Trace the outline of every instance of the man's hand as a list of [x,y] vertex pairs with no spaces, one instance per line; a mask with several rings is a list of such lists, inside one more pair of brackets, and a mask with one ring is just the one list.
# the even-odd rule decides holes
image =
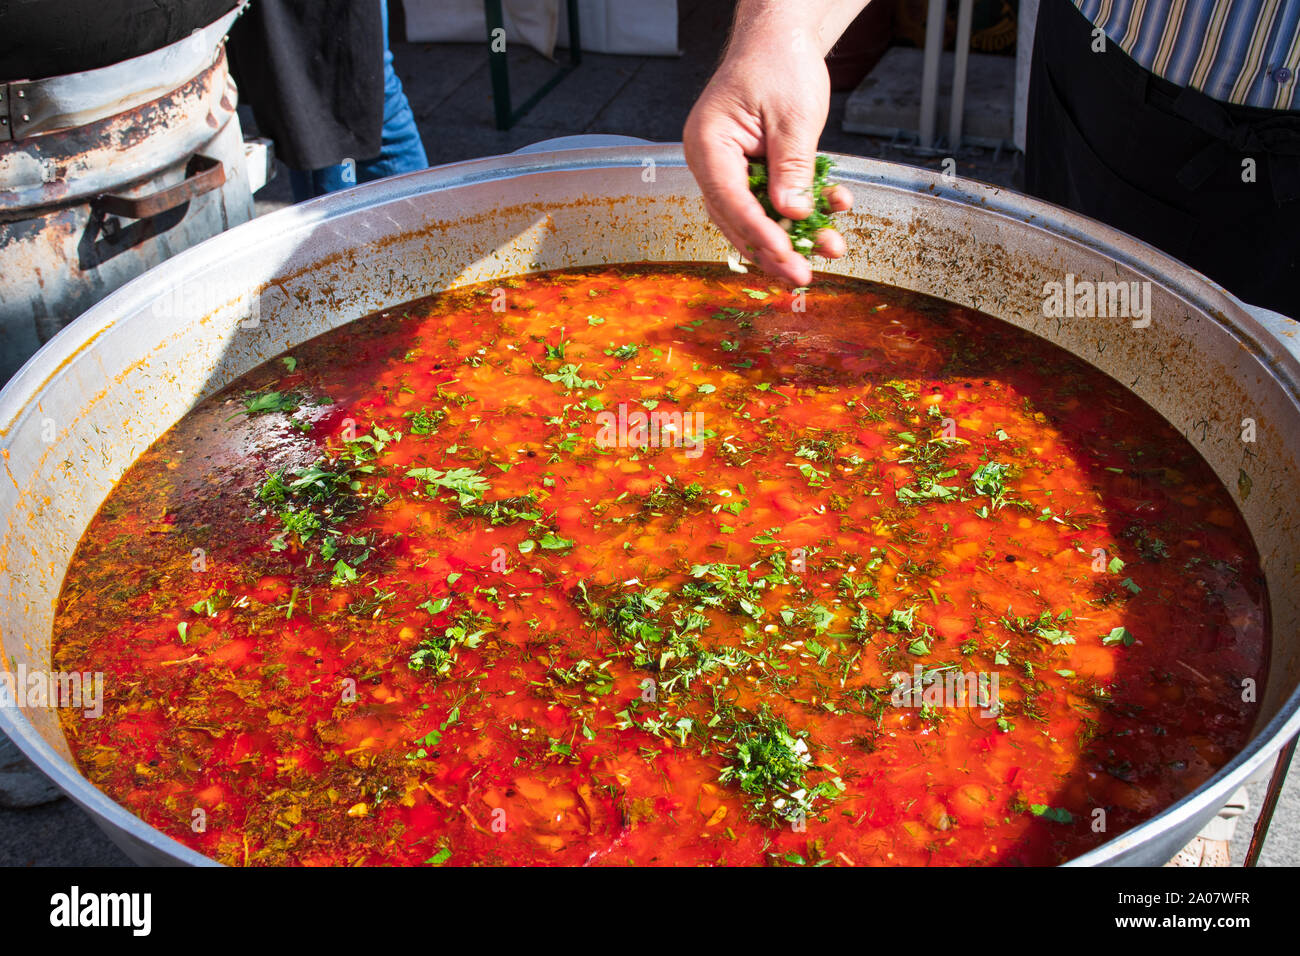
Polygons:
[[[830,88],[824,57],[828,48],[865,3],[858,0],[744,0],[738,5],[735,28],[724,60],[693,108],[684,131],[685,157],[701,188],[708,214],[743,255],[754,260],[766,271],[797,285],[807,285],[813,276],[808,260],[794,250],[785,231],[767,216],[748,188],[748,157],[765,157],[769,168],[771,202],[778,212],[792,220],[804,219],[812,210],[811,188],[817,143],[827,118]],[[845,254],[844,239],[832,229],[819,232],[816,253],[835,259]],[[831,187],[826,194],[833,212],[850,209],[852,196],[842,187]]]

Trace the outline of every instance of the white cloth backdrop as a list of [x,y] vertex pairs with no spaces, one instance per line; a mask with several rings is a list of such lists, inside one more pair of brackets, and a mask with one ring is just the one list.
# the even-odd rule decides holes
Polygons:
[[[580,39],[583,50],[593,52],[644,55],[680,55],[677,40],[677,0],[579,0]],[[407,40],[421,42],[486,42],[486,27],[483,0],[402,0],[406,16]],[[567,46],[567,9],[562,0],[502,0],[507,40],[526,43],[547,57],[553,57],[556,45]]]
[[[677,0],[579,0],[580,43],[583,49],[601,53],[676,56],[682,54],[678,44],[678,21]],[[559,25],[556,44],[568,47],[567,6],[562,1],[559,5]]]

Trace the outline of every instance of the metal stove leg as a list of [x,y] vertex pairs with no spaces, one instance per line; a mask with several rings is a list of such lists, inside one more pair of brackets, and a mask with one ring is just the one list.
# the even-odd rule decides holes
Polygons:
[[578,4],[577,0],[566,0],[569,31],[569,62],[557,71],[523,103],[517,109],[512,106],[509,79],[509,70],[504,44],[500,50],[493,49],[496,30],[504,31],[504,16],[501,0],[485,0],[485,18],[488,36],[489,61],[496,125],[498,130],[508,130],[568,74],[581,63],[581,47]]
[[1272,773],[1266,795],[1254,828],[1243,866],[1250,867],[1257,865],[1268,829],[1285,781],[1299,737],[1293,737],[1280,751]]

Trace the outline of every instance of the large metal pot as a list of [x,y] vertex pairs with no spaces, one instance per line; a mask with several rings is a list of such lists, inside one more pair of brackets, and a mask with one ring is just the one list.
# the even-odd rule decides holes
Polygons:
[[[41,350],[0,394],[1,513],[5,515],[0,639],[8,667],[47,670],[53,606],[79,536],[117,479],[141,452],[198,401],[276,353],[364,314],[452,286],[538,269],[623,261],[719,260],[729,251],[706,218],[679,146],[625,145],[488,158],[381,181],[258,219],[176,256],[103,300]],[[1149,403],[1186,435],[1235,495],[1255,538],[1269,584],[1273,633],[1271,669],[1250,744],[1207,784],[1155,817],[1075,861],[1081,864],[1159,864],[1171,858],[1249,775],[1300,729],[1300,589],[1293,586],[1300,563],[1300,367],[1283,320],[1252,313],[1205,278],[1135,240],[1060,209],[1002,190],[887,163],[839,156],[837,176],[855,193],[855,212],[843,218],[850,253],[829,268],[967,304],[1051,340],[1105,371]],[[147,826],[78,775],[52,710],[0,710],[0,727],[137,861],[150,863],[211,862]],[[1081,279],[1151,282],[1152,321],[1044,317],[1044,284]],[[1246,417],[1257,423],[1254,443],[1239,440]]]

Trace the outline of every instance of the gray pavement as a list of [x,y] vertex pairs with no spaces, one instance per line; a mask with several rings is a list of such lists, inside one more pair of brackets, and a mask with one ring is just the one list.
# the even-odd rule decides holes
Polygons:
[[[466,44],[395,44],[395,63],[411,101],[432,165],[508,152],[547,138],[580,133],[609,133],[637,136],[656,141],[677,141],[689,109],[717,60],[732,10],[732,0],[679,0],[681,58],[630,57],[586,54],[582,66],[567,77],[513,129],[502,133],[494,128],[486,52],[481,46]],[[129,861],[77,805],[61,797],[42,803],[42,779],[0,736],[0,865],[131,865]],[[1272,866],[1300,865],[1300,765],[1293,765],[1261,863]],[[830,119],[820,145],[825,150],[885,158],[939,169],[940,157],[921,158],[882,139],[842,132],[840,123],[848,93],[833,95]],[[958,174],[1007,187],[1018,182],[1018,158],[1012,153],[973,149],[958,154]],[[511,49],[511,77],[516,103],[522,100],[553,71],[555,66],[530,50]],[[1267,774],[1250,784],[1251,810],[1241,819],[1233,846],[1233,862],[1241,862],[1267,781]],[[259,214],[289,202],[287,177],[280,175],[257,195]],[[22,803],[38,803],[25,809],[7,808]]]

